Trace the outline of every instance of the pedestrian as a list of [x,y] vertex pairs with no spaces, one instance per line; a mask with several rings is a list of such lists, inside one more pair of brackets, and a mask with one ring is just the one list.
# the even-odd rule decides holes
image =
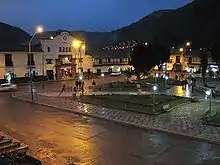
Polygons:
[[82,81],[78,81],[78,85],[79,89],[81,89]]
[[92,81],[93,91],[95,91],[95,88],[96,84],[95,80]]
[[187,79],[184,80],[184,86],[186,90],[186,87],[188,83],[187,84]]
[[77,98],[76,97],[77,90],[76,86],[74,86],[73,91],[73,99]]
[[78,91],[78,86],[79,84],[77,79],[75,82],[75,85]]
[[82,82],[81,87],[82,93],[82,97],[84,94],[84,88],[85,84],[83,80]]
[[65,91],[66,87],[66,86],[67,85],[63,84],[61,91],[58,96],[59,96]]
[[178,80],[178,74],[176,74],[175,77],[176,80]]

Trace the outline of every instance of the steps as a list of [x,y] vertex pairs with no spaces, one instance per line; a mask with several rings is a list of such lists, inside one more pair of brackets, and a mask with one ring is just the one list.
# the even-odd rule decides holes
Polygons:
[[22,154],[26,155],[27,149],[28,151],[28,146],[13,138],[7,135],[0,132],[0,155],[6,154],[15,155]]

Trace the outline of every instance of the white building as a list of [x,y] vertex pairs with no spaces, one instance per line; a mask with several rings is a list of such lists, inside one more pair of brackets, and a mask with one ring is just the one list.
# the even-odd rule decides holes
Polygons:
[[92,72],[93,68],[92,58],[90,55],[86,55],[85,51],[86,43],[83,41],[81,41],[74,37],[70,32],[66,31],[57,31],[49,35],[48,34],[45,36],[41,36],[40,41],[44,53],[43,53],[45,65],[45,72],[44,74],[48,76],[49,79],[60,79],[66,76],[70,76],[70,77],[74,76],[78,73],[87,72]]
[[123,71],[132,69],[133,68],[130,64],[130,62],[131,60],[129,56],[129,52],[128,52],[121,50],[111,51],[111,50],[109,51],[100,51],[95,53],[94,51],[93,56],[93,69],[94,73],[107,73]]
[[35,78],[40,77],[47,76],[48,79],[55,80],[59,80],[65,77],[73,77],[78,74],[87,73],[97,73],[123,71],[133,66],[129,65],[130,59],[128,52],[120,51],[101,51],[93,52],[92,55],[86,55],[86,46],[87,48],[86,42],[74,37],[72,33],[67,31],[58,30],[58,31],[45,32],[41,34],[37,34],[32,42],[32,55],[28,55],[28,43],[22,44],[17,47],[4,48],[0,48],[0,79],[5,79],[5,76],[9,74],[13,77],[22,78],[26,77],[27,81],[30,74],[30,61],[31,63],[31,72]]
[[5,76],[9,74],[13,76],[11,77],[28,77],[30,73],[30,63],[32,67],[31,70],[32,74],[36,76],[38,75],[42,75],[43,67],[42,60],[43,62],[43,53],[41,50],[40,46],[38,46],[32,47],[33,53],[32,51],[32,55],[29,55],[28,50],[28,46],[26,45],[21,45],[19,46],[7,48],[1,48],[0,51],[0,79],[5,79]]

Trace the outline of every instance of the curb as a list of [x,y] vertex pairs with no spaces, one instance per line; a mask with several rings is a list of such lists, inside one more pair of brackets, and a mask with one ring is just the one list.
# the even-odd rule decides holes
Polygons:
[[191,139],[192,140],[196,140],[209,143],[211,144],[215,144],[220,145],[220,141],[212,140],[209,139],[196,136],[193,136],[187,135],[183,133],[176,132],[163,129],[151,127],[149,126],[145,126],[129,122],[117,120],[118,119],[112,119],[100,116],[95,115],[82,112],[75,111],[67,108],[63,108],[58,106],[52,105],[46,103],[42,103],[34,101],[28,100],[30,99],[20,98],[22,97],[12,95],[12,98],[19,100],[25,101],[31,103],[43,106],[48,106],[46,107],[54,108],[67,111],[70,112],[80,115],[96,118],[104,120],[111,121],[116,123],[129,125],[132,126],[143,129],[144,130],[149,130],[157,132],[161,132],[170,135],[179,136]]
[[[61,82],[65,81],[63,82],[68,81],[74,80],[72,79],[68,80],[51,80],[45,81],[33,82],[33,84],[47,83],[52,83]],[[15,85],[19,86],[23,86],[28,85],[31,83],[30,82],[17,84]]]

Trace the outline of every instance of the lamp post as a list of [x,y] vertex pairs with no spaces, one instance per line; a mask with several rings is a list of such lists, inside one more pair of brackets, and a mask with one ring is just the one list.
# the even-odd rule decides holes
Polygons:
[[166,74],[165,79],[165,87],[167,87],[167,82],[169,78]]
[[153,106],[155,103],[155,93],[158,88],[155,84],[153,87],[154,94],[153,92]]
[[211,89],[207,91],[206,90],[206,94],[209,98],[209,119],[211,116],[211,102],[212,94],[212,90]]
[[79,77],[83,76],[81,75],[82,73],[81,74],[83,66],[82,65],[83,61],[82,60],[81,50],[85,50],[85,45],[83,41],[78,40],[74,40],[72,44],[72,46],[78,49],[78,69]]
[[157,79],[159,76],[159,74],[157,72],[155,75],[155,84],[157,84]]
[[190,42],[186,42],[186,46],[189,47],[191,46],[191,43]]
[[155,113],[155,93],[158,87],[155,85],[153,87],[153,113]]
[[[30,78],[30,82],[31,94],[32,102],[34,100],[33,91],[33,79],[32,70],[32,66],[31,62],[32,62],[30,57],[29,58],[29,70],[30,74],[29,72]],[[42,26],[38,26],[35,31],[34,35],[32,37],[29,42],[28,47],[29,57],[30,55],[31,57],[31,52],[32,52],[31,48],[31,44],[33,40],[37,33],[42,33],[43,31],[43,27]]]

